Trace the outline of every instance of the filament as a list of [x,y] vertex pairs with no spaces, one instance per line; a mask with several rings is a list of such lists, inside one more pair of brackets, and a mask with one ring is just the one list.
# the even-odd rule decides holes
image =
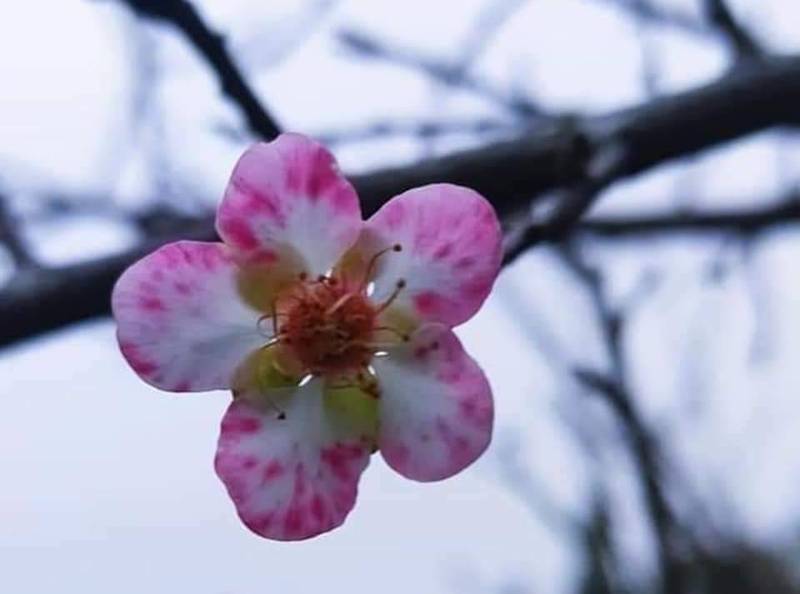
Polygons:
[[369,261],[365,270],[361,285],[359,290],[363,291],[366,287],[373,273],[378,260],[383,255],[390,251],[401,252],[403,247],[398,243],[382,250],[373,255]]

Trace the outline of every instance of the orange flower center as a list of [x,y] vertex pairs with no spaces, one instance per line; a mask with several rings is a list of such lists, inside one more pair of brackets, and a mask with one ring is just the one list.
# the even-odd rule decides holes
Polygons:
[[360,370],[368,366],[374,351],[372,344],[378,313],[378,309],[371,304],[363,291],[358,288],[348,288],[327,277],[322,277],[314,282],[303,281],[283,300],[284,308],[280,313],[279,332],[280,342],[288,347],[301,366],[310,373],[326,375]]

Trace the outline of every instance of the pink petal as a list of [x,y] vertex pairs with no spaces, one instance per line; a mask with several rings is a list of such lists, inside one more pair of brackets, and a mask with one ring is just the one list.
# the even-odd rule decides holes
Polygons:
[[246,151],[236,165],[217,216],[217,230],[226,243],[245,253],[255,253],[267,258],[288,252],[301,259],[309,273],[322,274],[328,271],[338,259],[357,239],[362,226],[359,201],[354,189],[340,173],[334,158],[328,150],[309,138],[296,134],[282,134],[273,142],[256,144]]
[[259,312],[244,303],[237,289],[237,267],[224,244],[182,241],[166,245],[142,259],[125,271],[115,285],[112,296],[112,310],[117,323],[117,335],[122,352],[130,365],[144,380],[159,388],[172,391],[203,391],[230,387],[234,371],[252,351],[265,343],[266,339],[258,331]]
[[350,432],[340,430],[331,419],[325,406],[321,380],[314,380],[299,388],[286,400],[281,400],[285,418],[280,418],[276,411],[267,406],[260,408],[244,399],[234,401],[223,418],[215,465],[216,472],[224,483],[242,521],[254,532],[264,537],[279,540],[299,540],[312,537],[340,526],[356,502],[358,479],[368,464],[370,453],[369,440]]
[[360,249],[375,253],[395,244],[401,244],[402,252],[389,252],[379,257],[373,298],[378,302],[387,299],[396,288],[398,280],[403,279],[406,285],[393,304],[413,314],[419,319],[455,326],[472,317],[488,295],[500,268],[501,260],[501,229],[493,208],[481,195],[469,189],[449,184],[435,184],[408,191],[392,199],[368,220]]
[[473,463],[485,450],[491,439],[493,420],[493,404],[490,386],[478,365],[466,353],[454,333],[442,325],[430,324],[417,331],[409,344],[373,361],[380,385],[378,446],[386,462],[404,477],[420,481],[436,481],[452,476]]

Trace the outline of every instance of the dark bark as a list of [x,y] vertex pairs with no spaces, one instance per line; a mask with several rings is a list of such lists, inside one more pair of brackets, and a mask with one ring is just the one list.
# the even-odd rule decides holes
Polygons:
[[[760,68],[743,67],[704,87],[648,103],[643,106],[605,116],[559,120],[532,131],[522,137],[402,167],[352,177],[361,197],[365,215],[371,214],[390,197],[412,187],[444,181],[470,186],[488,197],[503,219],[525,210],[531,200],[545,192],[586,183],[609,152],[620,155],[611,175],[602,181],[604,185],[738,137],[775,126],[797,123],[800,100],[800,57],[766,60]],[[149,238],[146,244],[114,257],[54,270],[29,271],[12,280],[0,293],[0,346],[109,312],[109,293],[115,278],[142,254],[160,243],[186,237],[214,238],[211,217],[204,220],[177,223],[171,230]],[[546,239],[560,234],[544,233]]]

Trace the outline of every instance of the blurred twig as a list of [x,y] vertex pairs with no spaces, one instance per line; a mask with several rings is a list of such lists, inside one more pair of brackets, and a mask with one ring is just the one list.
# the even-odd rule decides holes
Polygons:
[[361,57],[386,61],[418,71],[446,86],[468,90],[486,98],[513,113],[530,118],[546,117],[545,113],[536,103],[525,97],[508,94],[493,87],[480,78],[474,75],[460,63],[452,64],[447,61],[432,58],[412,49],[399,46],[391,46],[362,32],[351,30],[341,30],[338,35],[339,41],[347,48]]
[[485,118],[487,119],[427,121],[388,121],[376,122],[359,127],[351,127],[337,131],[325,131],[313,136],[318,140],[326,144],[334,144],[369,141],[398,136],[411,136],[421,138],[430,138],[450,134],[482,134],[490,132],[504,132],[509,133],[513,131],[513,123],[501,120]]
[[619,217],[595,217],[569,225],[553,225],[549,222],[534,223],[523,227],[507,237],[504,264],[510,264],[531,247],[545,241],[556,241],[565,238],[568,234],[585,235],[608,238],[647,236],[658,234],[664,235],[710,233],[734,233],[738,235],[747,236],[772,228],[800,224],[800,196],[792,195],[774,205],[743,209],[735,209],[638,216],[627,215]]
[[462,49],[460,59],[463,71],[471,67],[506,23],[526,4],[528,0],[490,0],[482,9],[475,19],[474,23],[466,37],[466,41]]
[[182,31],[216,74],[223,91],[241,110],[251,131],[256,135],[266,139],[271,139],[281,132],[279,126],[262,105],[234,62],[227,49],[223,37],[214,31],[206,24],[192,4],[186,0],[120,0],[140,16],[156,19],[170,24]]
[[754,58],[763,56],[765,52],[761,46],[740,22],[736,18],[725,0],[704,0],[703,4],[707,17],[712,24],[726,39],[740,59]]
[[663,476],[659,446],[638,412],[628,384],[625,358],[623,350],[623,335],[625,316],[606,301],[600,273],[585,263],[574,244],[565,242],[560,250],[565,264],[584,284],[598,316],[610,361],[610,370],[606,373],[588,369],[575,369],[575,377],[585,386],[604,398],[616,415],[630,444],[630,452],[638,468],[638,476],[642,481],[644,501],[650,517],[657,542],[661,577],[665,594],[679,594],[685,591],[685,579],[680,560],[676,554],[676,547],[682,536],[679,525],[669,505],[662,487]]
[[711,31],[706,24],[681,10],[648,0],[595,0],[613,5],[642,21],[650,24],[668,26],[696,36],[707,37]]
[[0,242],[5,245],[13,260],[15,265],[21,269],[25,269],[35,267],[36,263],[29,251],[19,232],[20,228],[12,212],[5,196],[0,195]]

